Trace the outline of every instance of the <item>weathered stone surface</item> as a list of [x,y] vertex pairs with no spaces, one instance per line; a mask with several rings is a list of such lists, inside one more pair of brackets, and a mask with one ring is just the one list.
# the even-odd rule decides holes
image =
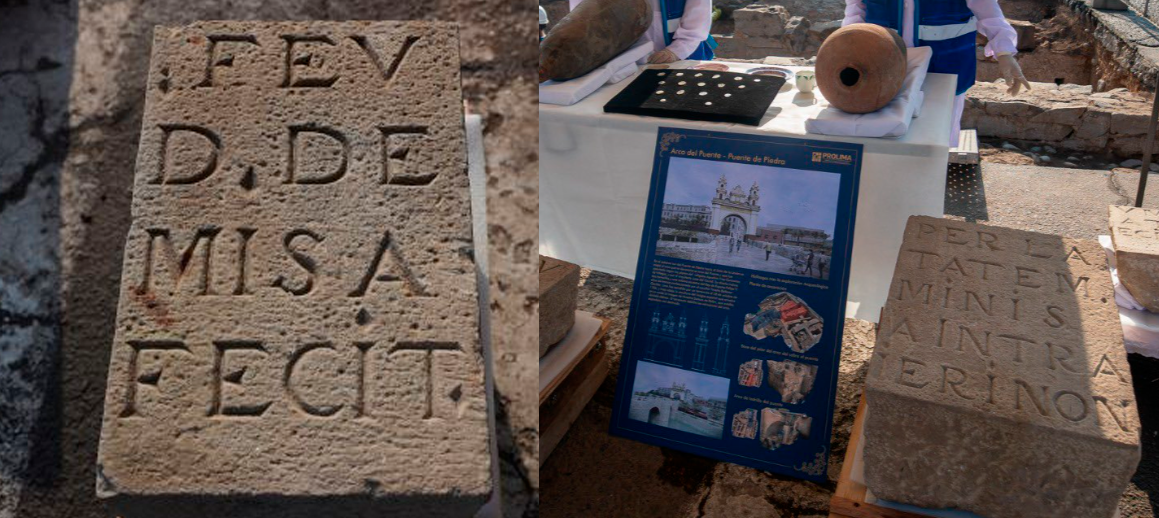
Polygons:
[[1120,280],[1138,302],[1153,312],[1159,312],[1159,210],[1129,206],[1113,206],[1109,207],[1111,235],[1114,244],[1117,269]]
[[480,347],[456,27],[442,22],[257,23],[210,22],[155,30],[133,196],[133,220],[127,239],[97,470],[97,491],[103,495],[364,495],[422,504],[433,512],[475,509],[490,495],[491,479],[483,358]]
[[784,40],[788,47],[796,53],[803,54],[808,45],[810,21],[800,16],[793,16],[785,26],[784,33]]
[[1028,122],[1037,123],[1046,123],[1063,124],[1073,126],[1077,125],[1087,109],[1084,104],[1076,104],[1068,106],[1055,106],[1050,110],[1041,112],[1031,117]]
[[1145,135],[1149,119],[1149,114],[1145,113],[1133,113],[1113,112],[1111,115],[1111,129],[1114,133],[1128,136]]
[[574,324],[580,273],[580,268],[574,264],[549,257],[540,255],[539,269],[540,343],[539,356],[543,356],[551,346],[562,340]]
[[1017,33],[1017,51],[1033,51],[1037,45],[1036,36],[1036,32],[1037,26],[1032,22],[1021,20],[1007,20]]
[[60,264],[59,260],[60,218],[59,177],[69,133],[68,77],[74,50],[72,45],[55,45],[59,42],[69,42],[70,27],[61,20],[68,12],[66,5],[38,4],[4,6],[0,20],[0,33],[5,34],[5,44],[0,47],[0,124],[0,210],[0,517],[22,516],[17,507],[23,490],[40,482],[37,471],[31,468],[34,460],[45,456],[43,445],[56,436],[47,425],[55,397],[51,389],[60,352]]
[[754,38],[778,38],[785,33],[786,26],[792,17],[786,8],[780,5],[772,5],[754,4],[737,10],[732,13],[735,23],[736,31]]
[[963,114],[963,128],[975,127],[980,137],[990,137],[1018,141],[1032,145],[1052,145],[1062,150],[1072,151],[1107,152],[1120,157],[1133,157],[1141,154],[1144,135],[1152,104],[1145,94],[1118,89],[1092,94],[1090,86],[1058,85],[1047,83],[1032,83],[1033,89],[1020,93],[1018,100],[1012,100],[1006,92],[1006,86],[1001,83],[978,82],[968,93],[966,107]]
[[1112,118],[1112,114],[1104,111],[1091,111],[1086,113],[1073,137],[1079,139],[1088,140],[1097,139],[1106,135],[1110,130]]
[[866,484],[880,497],[933,508],[954,507],[993,517],[1054,517],[1063,508],[1072,516],[1110,517],[1140,458],[1140,426],[1116,306],[1103,251],[1096,242],[925,217],[912,217],[909,221],[867,378],[868,416],[865,427]]

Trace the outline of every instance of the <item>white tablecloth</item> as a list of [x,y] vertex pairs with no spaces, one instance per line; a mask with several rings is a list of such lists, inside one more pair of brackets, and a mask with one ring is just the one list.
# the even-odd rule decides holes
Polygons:
[[[805,134],[805,123],[828,105],[819,93],[803,94],[793,90],[779,94],[758,127],[605,113],[601,107],[632,80],[605,86],[573,106],[540,105],[540,253],[601,271],[633,279],[641,241],[645,206],[649,190],[657,128],[663,126],[862,143],[865,151],[859,195],[847,316],[876,322],[886,297],[907,217],[911,215],[943,216],[950,122],[956,76],[929,73],[923,87],[925,98],[921,116],[915,119],[908,134],[898,139],[842,137]],[[762,65],[723,62],[737,71]],[[677,66],[692,66],[696,62],[678,62]]]

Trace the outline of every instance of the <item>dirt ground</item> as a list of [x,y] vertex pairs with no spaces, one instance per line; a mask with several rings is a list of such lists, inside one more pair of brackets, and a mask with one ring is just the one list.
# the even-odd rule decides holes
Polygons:
[[[584,269],[579,298],[579,308],[610,319],[613,323],[608,339],[611,374],[541,469],[542,513],[552,517],[737,517],[812,518],[828,516],[828,504],[841,468],[873,343],[873,326],[870,322],[846,319],[836,402],[828,481],[822,484],[802,481],[608,435],[608,431],[632,284],[630,280]],[[1138,176],[1125,171],[1037,167],[1021,154],[1011,153],[1010,160],[986,161],[974,178],[953,178],[948,183],[946,217],[1093,239],[1105,226],[1107,204],[1126,204],[1126,194],[1132,193]],[[1159,360],[1129,355],[1143,430],[1143,460],[1119,504],[1121,518],[1151,518],[1159,502]],[[1146,204],[1153,207],[1159,200],[1159,189],[1155,189]]]

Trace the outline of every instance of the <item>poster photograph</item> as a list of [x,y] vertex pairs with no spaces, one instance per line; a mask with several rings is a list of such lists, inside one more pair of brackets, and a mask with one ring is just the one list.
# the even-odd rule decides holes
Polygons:
[[671,158],[669,165],[656,248],[656,255],[720,265],[825,280],[828,275],[840,185],[840,174],[740,163],[722,163],[690,158]]
[[774,137],[660,128],[611,428],[613,434],[818,482],[825,478],[844,317],[861,154],[861,145]]

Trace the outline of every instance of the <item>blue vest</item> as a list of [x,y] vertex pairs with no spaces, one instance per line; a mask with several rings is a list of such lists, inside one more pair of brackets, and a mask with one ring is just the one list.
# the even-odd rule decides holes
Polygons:
[[[675,32],[679,26],[680,22],[685,10],[686,0],[657,0],[666,25],[664,33],[666,45],[670,45]],[[713,49],[717,48],[717,44],[710,34],[706,40],[700,43],[698,47],[686,59],[693,60],[708,61],[714,59],[714,54]]]
[[[933,54],[928,72],[935,73],[957,74],[958,78],[956,93],[961,95],[974,84],[976,71],[976,33],[977,21],[965,0],[914,0],[915,46],[931,46]],[[897,30],[901,34],[903,25],[904,0],[864,0],[866,11],[865,21]]]

